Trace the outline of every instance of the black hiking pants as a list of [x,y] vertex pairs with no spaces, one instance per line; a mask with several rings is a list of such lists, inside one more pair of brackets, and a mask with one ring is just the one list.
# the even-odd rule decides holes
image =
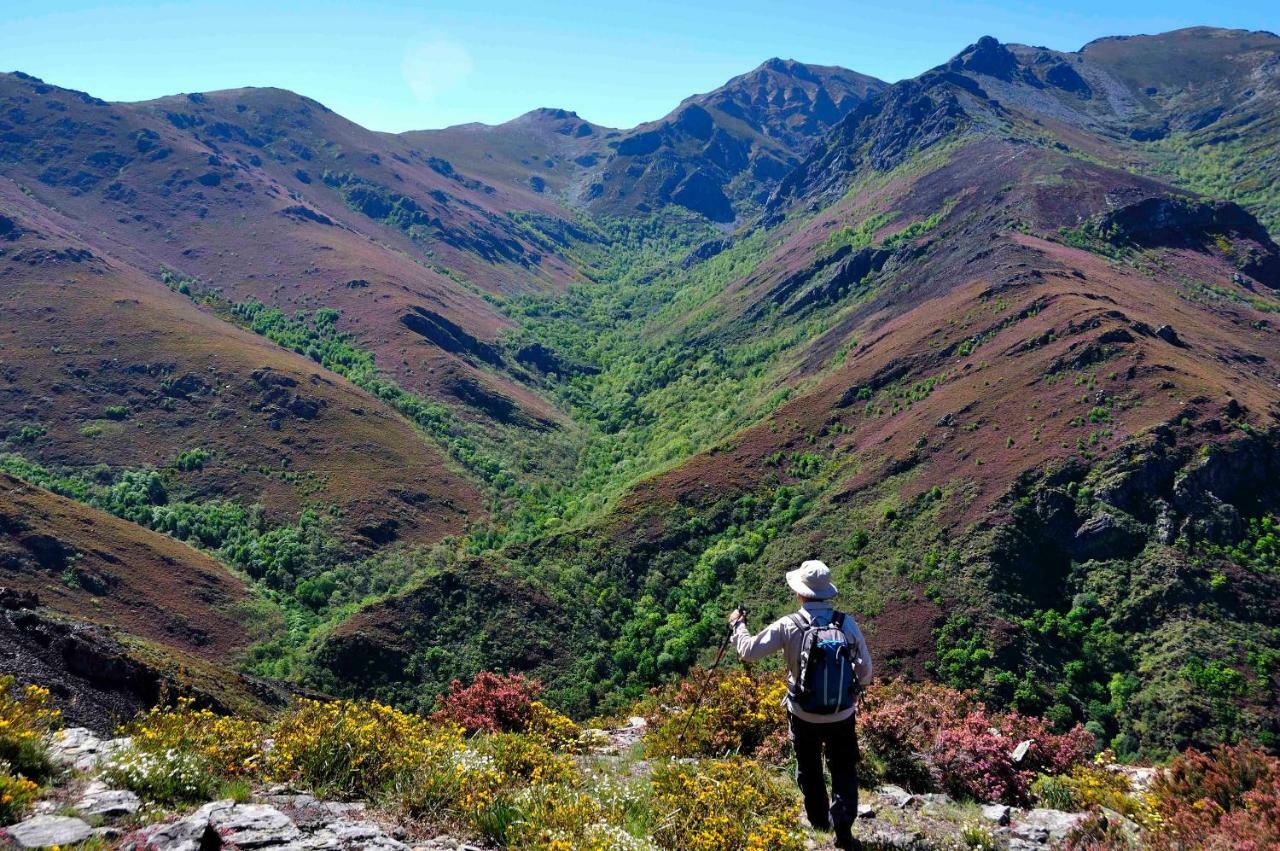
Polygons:
[[[858,797],[857,771],[859,754],[854,716],[840,722],[822,723],[809,722],[790,715],[790,737],[796,757],[796,780],[802,792],[807,818],[816,829],[835,829],[838,839],[848,836],[857,815]],[[831,778],[831,795],[829,804],[823,768],[823,754]]]

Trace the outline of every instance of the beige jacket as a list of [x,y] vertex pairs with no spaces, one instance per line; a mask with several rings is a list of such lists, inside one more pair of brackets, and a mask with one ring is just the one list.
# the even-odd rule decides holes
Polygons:
[[[738,655],[744,660],[760,659],[782,650],[787,664],[789,690],[795,686],[800,666],[800,657],[803,632],[790,614],[772,623],[753,637],[744,623],[739,621],[732,634],[733,642]],[[855,653],[854,674],[860,685],[864,688],[871,683],[873,672],[871,656],[862,633],[852,616],[845,612],[844,630]],[[845,720],[853,714],[853,708],[831,715],[813,715],[793,706],[789,693],[783,703],[789,712],[802,720],[817,723],[831,723]],[[799,611],[806,621],[816,616],[821,622],[829,622],[835,612],[831,602],[810,602],[804,604]]]

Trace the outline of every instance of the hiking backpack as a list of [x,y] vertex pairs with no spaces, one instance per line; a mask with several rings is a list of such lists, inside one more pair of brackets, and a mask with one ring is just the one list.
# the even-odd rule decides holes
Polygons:
[[798,614],[792,616],[802,633],[798,678],[791,694],[794,705],[804,712],[821,715],[833,714],[852,708],[854,701],[856,682],[854,671],[855,650],[844,630],[845,614],[836,611],[829,623],[820,623],[814,618],[806,619]]

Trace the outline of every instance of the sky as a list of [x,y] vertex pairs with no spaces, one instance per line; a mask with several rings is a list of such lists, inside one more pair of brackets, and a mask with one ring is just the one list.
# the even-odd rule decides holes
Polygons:
[[4,0],[0,17],[0,70],[17,70],[112,101],[138,101],[176,93],[271,85],[307,95],[368,128],[395,132],[477,121],[496,124],[541,106],[568,108],[598,124],[624,128],[663,116],[688,95],[709,90],[775,56],[844,67],[892,81],[912,77],[946,60],[983,35],[1070,51],[1099,36],[1158,32],[1199,24],[1280,31],[1280,4],[1272,0],[1238,0],[1210,5],[1199,0],[1073,0],[1069,2],[957,2],[790,0],[584,2],[580,0],[468,0],[272,2],[268,0],[188,2],[57,0]]

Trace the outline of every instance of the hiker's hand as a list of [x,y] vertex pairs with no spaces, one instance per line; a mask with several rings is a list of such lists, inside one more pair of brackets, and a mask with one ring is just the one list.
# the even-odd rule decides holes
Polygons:
[[734,627],[739,623],[745,621],[745,614],[740,609],[735,608],[728,617],[728,623],[730,627]]

